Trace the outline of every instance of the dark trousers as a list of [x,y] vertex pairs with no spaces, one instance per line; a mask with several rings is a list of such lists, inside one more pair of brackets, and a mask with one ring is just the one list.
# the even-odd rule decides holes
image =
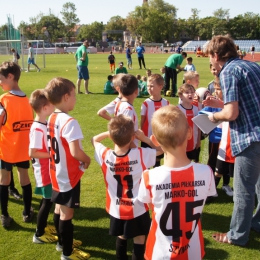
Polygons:
[[177,73],[176,69],[172,69],[172,68],[166,66],[165,69],[165,88],[164,93],[166,96],[166,92],[170,89],[170,82],[171,80],[172,89],[171,87],[172,91],[172,92],[171,96],[175,96],[177,92]]
[[146,69],[144,58],[145,57],[138,57],[139,67],[140,68],[142,69],[141,61],[142,63],[144,68]]
[[215,169],[217,161],[218,152],[219,148],[219,143],[213,143],[209,141],[208,152],[208,159],[207,166],[208,164],[211,168],[213,172],[213,174],[215,173]]

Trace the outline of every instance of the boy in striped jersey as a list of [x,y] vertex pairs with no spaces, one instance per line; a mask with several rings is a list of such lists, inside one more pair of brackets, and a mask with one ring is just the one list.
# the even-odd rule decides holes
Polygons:
[[[120,93],[122,94],[122,100],[117,103],[115,107],[114,114],[116,116],[122,114],[131,118],[134,123],[134,130],[137,131],[138,129],[138,118],[134,107],[133,104],[138,94],[138,83],[137,78],[130,74],[124,74],[120,79],[118,82],[118,85],[120,89]],[[134,141],[136,146],[138,146],[139,142],[136,138]]]
[[[116,245],[116,259],[127,260],[127,239],[133,238],[134,242],[134,246],[132,260],[142,260],[144,256],[144,250],[145,236],[148,234],[150,226],[150,219],[147,205],[138,201],[137,197],[142,171],[154,165],[156,157],[156,150],[148,148],[137,148],[133,145],[133,141],[136,135],[141,140],[147,142],[152,146],[153,145],[149,138],[144,135],[140,130],[135,135],[134,124],[130,117],[127,117],[121,114],[111,119],[108,125],[108,132],[102,133],[92,138],[92,143],[95,148],[95,158],[101,167],[106,185],[106,210],[110,216],[110,227],[109,234],[113,236],[117,236]],[[110,137],[114,143],[114,151],[101,144],[101,141]]]
[[138,198],[141,202],[150,204],[152,211],[152,221],[146,245],[145,259],[150,260],[165,259],[163,260],[174,259],[185,260],[189,259],[196,260],[201,260],[205,254],[203,237],[200,220],[201,215],[207,196],[215,195],[216,191],[213,174],[209,166],[192,162],[187,158],[186,151],[187,143],[192,135],[191,130],[184,114],[176,106],[170,105],[161,108],[154,113],[152,120],[152,129],[155,140],[161,147],[165,154],[164,161],[164,165],[153,169],[144,171],[142,177],[138,194]]
[[[168,105],[169,105],[169,101],[161,97],[161,92],[164,86],[164,80],[162,76],[158,74],[152,74],[148,79],[148,91],[150,95],[150,97],[146,99],[143,103],[141,107],[141,124],[140,126],[142,130],[147,137],[149,137],[152,135],[151,122],[152,116],[156,110],[157,110],[161,107]],[[160,166],[160,159],[164,157],[161,155],[157,157],[155,167]],[[147,147],[149,146],[145,143],[141,142],[141,147]]]
[[32,159],[32,163],[35,179],[36,186],[35,190],[35,194],[42,196],[39,212],[37,218],[37,227],[36,232],[33,237],[33,242],[40,244],[51,242],[57,242],[57,237],[45,232],[45,228],[47,225],[47,221],[52,204],[51,200],[52,188],[51,181],[49,173],[49,161],[50,155],[48,150],[47,141],[47,123],[46,118],[54,111],[54,107],[47,99],[42,89],[37,89],[31,93],[29,102],[36,114],[35,118],[30,130],[30,134],[29,155]]
[[58,252],[62,249],[61,260],[80,259],[88,259],[91,255],[75,248],[73,250],[73,227],[72,220],[74,213],[74,208],[79,208],[80,204],[80,181],[85,169],[87,169],[90,163],[90,157],[83,151],[81,142],[83,135],[80,127],[77,121],[67,113],[73,110],[76,100],[75,85],[67,79],[61,78],[54,78],[46,86],[45,91],[47,98],[56,108],[49,118],[47,128],[47,139],[50,152],[50,174],[53,188],[51,201],[56,203],[54,213],[54,223],[57,231],[59,242],[56,248]]
[[198,128],[196,124],[193,123],[192,118],[198,115],[198,107],[194,105],[193,106],[193,101],[195,94],[195,90],[194,86],[189,84],[185,83],[178,89],[178,94],[181,100],[181,104],[178,105],[179,109],[184,113],[187,119],[188,123],[192,130],[192,135],[187,144],[187,157],[192,160],[196,160],[197,158],[197,149],[200,147],[201,135],[200,129]]
[[112,116],[114,113],[115,107],[118,102],[121,101],[122,97],[122,95],[120,91],[119,85],[121,81],[120,80],[121,78],[124,74],[121,73],[114,76],[112,82],[114,86],[114,87],[118,93],[118,97],[108,104],[100,109],[97,113],[100,117],[102,117],[107,120],[111,120]]
[[[222,176],[223,176],[223,183],[222,190],[224,190],[228,196],[233,196],[233,191],[231,187],[230,186],[229,187],[230,177],[233,177],[234,167],[235,157],[232,156],[231,149],[231,142],[229,122],[228,121],[224,121],[223,123],[222,121],[222,134],[220,144],[219,146],[217,159],[215,173],[215,181],[216,187],[217,187],[219,183]],[[214,85],[215,94],[218,99],[223,100],[222,92],[218,78],[216,82]]]

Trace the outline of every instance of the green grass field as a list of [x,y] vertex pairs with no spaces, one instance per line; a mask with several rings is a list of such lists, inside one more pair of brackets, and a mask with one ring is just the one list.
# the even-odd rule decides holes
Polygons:
[[[94,151],[90,142],[91,137],[107,129],[107,121],[97,116],[97,111],[117,96],[103,94],[103,87],[110,72],[107,60],[108,54],[90,54],[89,59],[89,67],[90,75],[89,90],[96,94],[90,95],[78,95],[75,109],[71,113],[80,123],[84,136],[83,146],[85,151],[92,159],[91,165],[83,176],[81,186],[81,209],[75,210],[74,223],[74,238],[82,240],[83,244],[80,248],[90,253],[92,259],[115,259],[115,238],[108,235],[109,219],[105,209],[105,187],[101,170],[94,158]],[[259,245],[260,241],[260,235],[253,232],[250,235],[249,248],[243,248],[217,243],[211,238],[212,232],[225,232],[229,230],[229,225],[233,207],[232,198],[228,197],[221,189],[221,182],[218,189],[219,197],[212,203],[205,206],[202,218],[202,224],[205,240],[205,248],[206,254],[204,259],[260,259]],[[11,197],[9,201],[9,213],[15,219],[9,229],[0,228],[0,259],[31,260],[35,259],[39,260],[60,259],[60,253],[56,251],[54,244],[41,245],[32,243],[32,239],[36,226],[36,214],[32,223],[22,223],[22,217],[23,203]],[[39,55],[36,63],[43,69],[38,74],[35,69],[28,73],[22,72],[19,84],[22,90],[29,96],[32,91],[39,88],[44,88],[50,79],[58,76],[67,78],[76,83],[77,78],[76,65],[72,54],[66,55],[46,55],[46,68],[42,68],[42,59]],[[200,86],[206,86],[213,78],[209,70],[209,59],[196,57],[191,55],[194,59],[194,64],[200,75]],[[160,69],[169,55],[165,54],[146,54],[145,59],[147,66],[154,73],[160,73]],[[129,73],[145,75],[145,70],[138,70],[137,57],[133,55],[133,69]],[[207,140],[202,143],[201,162],[205,163],[207,159]],[[33,195],[32,205],[37,213],[41,197]],[[144,98],[137,98],[134,104],[137,114],[140,115],[140,108]],[[115,54],[116,63],[122,61],[126,64],[125,54]],[[0,62],[11,59],[11,56],[0,56]],[[177,104],[178,98],[168,98],[171,104]],[[29,170],[34,189],[34,179],[32,170]],[[178,86],[182,81],[182,72],[178,76]],[[49,217],[49,223],[53,225],[52,212]],[[16,187],[21,191],[16,174]],[[129,255],[131,255],[131,244],[129,240]],[[106,145],[112,145],[108,141]]]

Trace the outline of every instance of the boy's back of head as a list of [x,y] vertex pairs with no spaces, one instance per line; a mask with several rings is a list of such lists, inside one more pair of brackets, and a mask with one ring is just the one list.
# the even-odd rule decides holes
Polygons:
[[45,93],[43,89],[38,89],[32,92],[30,97],[29,102],[31,106],[36,113],[39,113],[44,106],[45,106],[50,103],[46,97]]
[[199,74],[197,71],[188,71],[184,73],[184,78],[186,83],[188,80],[192,80],[200,75]]
[[75,87],[74,83],[67,79],[59,77],[55,78],[53,78],[47,85],[44,90],[47,98],[53,105],[61,103],[61,101],[64,95],[66,94],[70,95],[71,91],[76,88]]
[[12,74],[14,76],[14,80],[18,82],[20,77],[21,73],[20,67],[15,63],[13,62],[5,61],[4,63],[3,61],[0,67],[0,75],[5,76],[3,77],[7,78],[8,74]]
[[172,148],[174,149],[182,145],[186,141],[189,127],[187,120],[183,112],[177,107],[173,105],[169,105],[159,108],[153,115],[151,125],[152,123],[152,131],[157,140],[159,144],[165,148]]
[[130,74],[123,74],[123,76],[118,80],[120,91],[121,92],[123,96],[129,96],[133,94],[138,88],[138,81],[136,77]]
[[131,118],[121,114],[117,116],[112,118],[108,124],[108,128],[110,136],[114,143],[120,147],[122,147],[130,143],[134,135],[134,124]]
[[113,77],[112,75],[108,75],[107,79],[110,81],[114,78]]

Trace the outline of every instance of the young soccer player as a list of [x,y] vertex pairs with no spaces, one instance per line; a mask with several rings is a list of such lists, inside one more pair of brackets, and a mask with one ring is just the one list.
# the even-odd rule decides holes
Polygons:
[[146,72],[146,74],[147,78],[151,76],[152,74],[152,73],[151,69],[147,69]]
[[[155,111],[164,106],[169,105],[169,101],[163,98],[162,99],[161,92],[162,90],[164,85],[164,81],[161,75],[157,74],[152,74],[148,79],[148,91],[150,95],[150,97],[146,99],[143,103],[141,107],[141,124],[140,126],[142,130],[147,137],[149,137],[152,135],[151,120],[153,115]],[[157,157],[155,167],[160,166],[160,159],[164,157],[161,155]],[[141,147],[147,147],[147,143],[141,143]]]
[[[195,89],[195,90],[198,88],[199,84],[199,73],[196,71],[186,71],[188,72],[184,73],[184,77],[185,83],[192,85]],[[199,100],[198,94],[197,96],[195,91],[194,99],[192,104],[198,108],[198,110],[199,112],[202,108],[203,107],[201,102],[203,101],[201,100]],[[195,159],[194,160],[195,162],[199,162],[200,150],[200,146],[198,146],[195,153],[196,153]],[[201,133],[198,134],[201,136]]]
[[53,78],[47,85],[45,89],[46,97],[56,108],[49,118],[47,128],[47,134],[48,146],[50,150],[50,172],[52,183],[52,202],[56,203],[54,214],[54,224],[58,235],[59,241],[56,248],[59,252],[62,246],[61,260],[74,259],[85,259],[89,258],[89,254],[73,247],[73,227],[72,220],[74,213],[74,208],[80,207],[80,181],[85,169],[87,169],[90,163],[90,158],[82,149],[81,142],[83,135],[78,122],[67,113],[73,110],[76,100],[75,85],[67,79],[61,78]]
[[192,85],[195,89],[197,89],[199,85],[199,73],[196,71],[188,71],[184,73],[184,77],[185,83]]
[[[138,129],[138,118],[135,110],[133,105],[134,101],[138,94],[138,83],[137,78],[130,74],[125,74],[119,79],[118,84],[119,88],[122,95],[122,99],[116,104],[114,112],[114,115],[117,116],[121,114],[125,115],[129,117],[133,120],[134,124],[135,131],[139,130]],[[136,138],[135,141],[136,146],[138,146],[138,141]]]
[[33,242],[41,244],[46,243],[57,242],[58,238],[44,231],[47,225],[47,221],[52,204],[51,200],[52,188],[51,181],[49,173],[49,161],[50,155],[48,150],[47,141],[47,123],[46,118],[51,115],[55,108],[47,99],[42,89],[37,89],[31,93],[29,102],[36,114],[35,119],[31,127],[30,131],[30,135],[29,156],[31,157],[35,179],[36,186],[35,190],[35,194],[42,196],[39,212],[37,218],[37,227],[36,232],[33,237]]
[[100,117],[102,117],[107,120],[109,120],[113,117],[110,116],[114,115],[114,112],[116,104],[122,99],[122,94],[121,96],[119,85],[122,82],[120,81],[121,77],[125,74],[118,74],[114,76],[112,82],[116,90],[119,93],[117,98],[111,102],[107,105],[101,108],[97,113]]
[[24,209],[22,214],[24,222],[31,222],[33,215],[33,209],[31,208],[32,190],[30,179],[28,174],[29,162],[30,158],[28,154],[29,142],[29,132],[31,125],[33,122],[33,113],[27,97],[24,92],[23,93],[18,84],[21,72],[20,68],[15,62],[3,62],[0,66],[0,85],[4,91],[8,91],[8,92],[0,96],[0,160],[0,187],[1,209],[1,222],[3,227],[9,227],[12,219],[8,212],[8,186],[10,183],[10,173],[13,166],[17,167],[19,179],[23,192]]
[[115,60],[116,60],[114,55],[113,54],[111,50],[109,57],[108,55],[108,62],[110,65],[110,70],[112,74],[115,70]]
[[191,62],[193,61],[192,57],[188,57],[186,60],[187,64],[185,66],[183,70],[186,71],[196,71],[194,64]]
[[186,149],[188,141],[191,137],[192,133],[184,114],[176,106],[170,105],[158,109],[154,114],[152,120],[152,128],[153,134],[165,153],[164,165],[153,169],[144,171],[143,173],[138,195],[138,199],[142,202],[151,204],[152,214],[152,223],[147,240],[145,254],[145,259],[153,260],[158,259],[170,260],[171,259],[182,259],[201,260],[205,254],[203,237],[200,219],[204,204],[207,197],[216,193],[213,175],[209,166],[191,162],[186,155]]
[[209,90],[211,95],[213,94],[215,90],[214,87],[214,81],[216,79],[218,78],[218,75],[220,71],[216,68],[210,63],[210,71],[214,77],[214,80],[213,79],[208,85],[208,90]]
[[[230,177],[233,177],[234,167],[235,158],[232,156],[231,149],[231,142],[230,133],[229,122],[225,121],[221,123],[222,129],[222,134],[220,143],[218,148],[218,152],[215,170],[215,181],[216,187],[217,187],[220,181],[221,177],[223,177],[223,184],[222,188],[228,196],[233,196],[233,191],[231,187],[229,185],[230,181]],[[217,81],[214,86],[215,92],[216,97],[221,100],[223,100],[222,92],[219,81]],[[214,108],[216,109],[220,110],[222,109]]]
[[195,89],[193,85],[188,85],[190,84],[184,83],[178,90],[178,94],[181,100],[181,104],[178,105],[179,109],[184,113],[187,119],[188,123],[192,130],[192,136],[188,142],[187,147],[187,157],[192,160],[196,160],[197,158],[197,149],[200,147],[201,135],[200,129],[198,128],[196,124],[193,123],[192,118],[198,115],[198,109],[197,107],[193,105],[193,101],[195,93]]
[[113,82],[113,77],[114,76],[110,75],[106,78],[109,80],[105,83],[104,88],[104,94],[115,94],[119,93],[115,90],[112,80]]
[[[113,236],[117,236],[116,245],[116,259],[127,260],[127,239],[133,238],[134,244],[132,259],[143,259],[145,238],[149,231],[150,225],[150,219],[147,205],[139,202],[137,197],[142,171],[154,165],[156,156],[156,150],[148,148],[132,148],[132,142],[135,138],[134,124],[130,117],[127,117],[121,114],[111,119],[108,125],[108,132],[102,133],[93,137],[92,142],[95,148],[95,158],[102,169],[107,190],[106,209],[110,216],[110,227],[109,234]],[[114,151],[99,143],[106,138],[111,138],[114,143]],[[139,131],[138,137],[142,140],[152,144],[149,138]]]
[[142,96],[146,96],[149,95],[147,88],[147,76],[143,76],[141,77],[142,83],[141,88],[141,92],[140,92]]

